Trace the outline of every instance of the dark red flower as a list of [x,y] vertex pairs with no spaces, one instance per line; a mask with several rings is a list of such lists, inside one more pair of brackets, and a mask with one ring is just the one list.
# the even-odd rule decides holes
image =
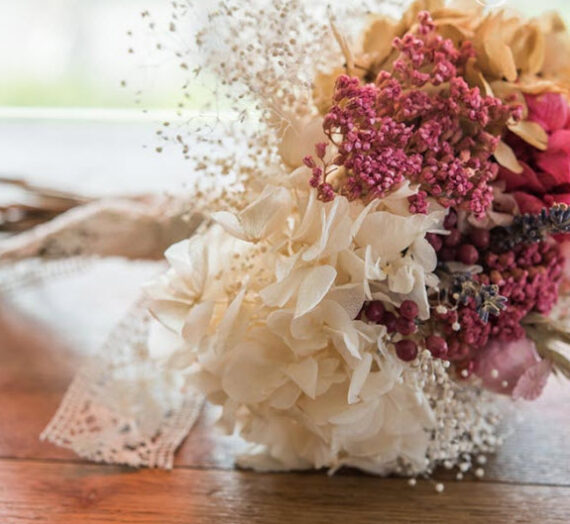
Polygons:
[[507,135],[506,140],[513,149],[523,168],[521,175],[514,173],[504,168],[500,169],[499,178],[506,182],[506,191],[512,193],[518,204],[522,213],[536,213],[545,207],[550,207],[555,203],[563,203],[570,204],[570,111],[566,101],[560,94],[547,93],[537,96],[526,96],[529,113],[528,119],[537,123],[548,133],[548,146],[546,151],[540,151],[513,134]]

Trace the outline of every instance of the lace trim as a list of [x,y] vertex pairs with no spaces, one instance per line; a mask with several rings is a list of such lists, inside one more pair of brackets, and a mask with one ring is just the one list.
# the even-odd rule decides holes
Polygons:
[[189,392],[181,387],[182,382],[175,372],[159,368],[149,357],[147,343],[150,317],[145,302],[141,299],[113,331],[100,352],[106,359],[87,363],[77,374],[66,394],[57,412],[39,438],[73,450],[80,456],[93,461],[134,466],[172,468],[174,452],[191,429],[199,415],[204,401],[203,394]]
[[86,269],[93,261],[93,257],[80,257],[66,259],[48,260],[37,258],[27,259],[13,263],[0,264],[0,295],[12,293],[20,288],[30,286],[36,285],[46,280],[58,277],[63,277]]

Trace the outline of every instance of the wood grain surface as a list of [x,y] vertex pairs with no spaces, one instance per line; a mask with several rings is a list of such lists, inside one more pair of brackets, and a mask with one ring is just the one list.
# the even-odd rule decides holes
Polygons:
[[[412,489],[401,479],[380,479],[347,470],[332,477],[320,472],[297,474],[259,474],[235,469],[231,458],[236,444],[212,427],[213,412],[207,409],[196,427],[178,451],[174,471],[137,470],[87,463],[70,452],[38,440],[38,436],[54,412],[82,357],[48,328],[11,305],[0,305],[0,524],[41,523],[278,523],[467,523],[569,523],[570,516],[570,387],[552,381],[544,396],[535,403],[522,406],[519,412],[526,416],[521,421],[515,411],[508,418],[515,431],[499,454],[489,460],[483,480],[469,478],[461,482],[446,480],[444,493],[436,494],[432,481],[421,481]],[[436,474],[436,479],[448,479],[450,473],[443,471]]]

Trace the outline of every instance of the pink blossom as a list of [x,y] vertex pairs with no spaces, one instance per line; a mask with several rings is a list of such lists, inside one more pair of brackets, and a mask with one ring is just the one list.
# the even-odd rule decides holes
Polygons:
[[550,371],[550,366],[541,362],[533,342],[526,337],[515,341],[504,343],[495,339],[476,355],[474,372],[480,377],[485,387],[493,392],[512,395],[516,398],[523,398],[530,400],[537,398],[543,389]]
[[546,360],[542,360],[528,368],[521,376],[518,380],[513,390],[512,395],[513,399],[523,399],[529,401],[537,399],[541,394],[552,371],[552,363]]

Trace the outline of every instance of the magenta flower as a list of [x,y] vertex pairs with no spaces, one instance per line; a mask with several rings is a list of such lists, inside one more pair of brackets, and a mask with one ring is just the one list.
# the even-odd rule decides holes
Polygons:
[[550,207],[556,203],[563,203],[570,204],[570,112],[567,102],[560,94],[546,93],[538,96],[527,96],[526,99],[529,110],[529,120],[536,122],[549,134],[548,146],[546,151],[540,151],[514,135],[508,135],[507,141],[513,149],[523,169],[522,174],[516,174],[502,167],[499,177],[507,182],[506,191],[512,193],[518,204],[522,213],[536,213],[545,207]]
[[529,112],[529,120],[539,123],[547,132],[552,132],[563,128],[566,126],[569,114],[568,110],[568,106],[564,98],[559,93],[545,93],[537,96],[527,95],[526,100]]

